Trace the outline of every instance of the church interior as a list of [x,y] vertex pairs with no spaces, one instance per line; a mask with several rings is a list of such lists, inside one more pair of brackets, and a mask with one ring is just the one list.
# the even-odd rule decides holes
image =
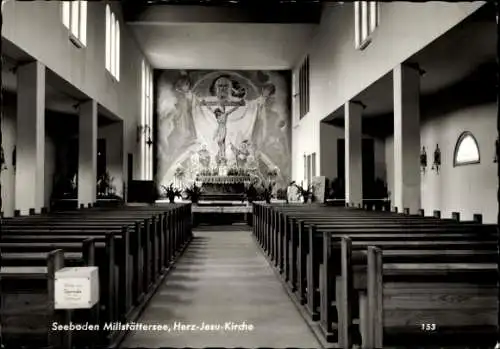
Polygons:
[[291,1],[209,0],[33,1],[2,0],[0,176],[0,348],[200,348],[204,347],[337,348],[500,348],[499,321],[499,124],[498,3],[482,1],[465,2]]

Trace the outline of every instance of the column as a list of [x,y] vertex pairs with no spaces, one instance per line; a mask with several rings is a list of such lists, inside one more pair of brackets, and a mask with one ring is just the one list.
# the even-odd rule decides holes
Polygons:
[[45,66],[37,61],[20,66],[17,71],[17,125],[16,148],[15,206],[23,215],[28,213],[30,208],[34,208],[39,213],[45,202],[45,72]]
[[399,212],[402,212],[404,208],[409,208],[411,213],[417,213],[421,206],[420,179],[420,168],[419,164],[420,144],[420,72],[415,68],[400,64],[393,70],[394,116],[394,192],[392,205],[397,207]]
[[119,188],[121,192],[121,196],[125,202],[127,202],[128,188],[129,183],[128,182],[128,148],[126,143],[127,135],[127,131],[126,122],[124,119],[120,124],[121,146],[122,172],[122,180],[121,187]]
[[350,101],[345,104],[344,112],[345,114],[345,196],[346,204],[358,206],[358,204],[362,204],[363,193],[362,182],[362,132],[361,128],[362,124],[362,118],[363,106],[359,103]]
[[96,200],[97,170],[97,123],[98,119],[97,110],[97,104],[95,100],[90,100],[80,104],[79,113],[79,156],[78,179],[78,205],[83,204],[86,206],[89,204],[94,204]]

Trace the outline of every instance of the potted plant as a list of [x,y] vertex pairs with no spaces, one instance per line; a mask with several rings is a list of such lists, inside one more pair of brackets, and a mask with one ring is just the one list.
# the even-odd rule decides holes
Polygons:
[[305,189],[302,185],[294,184],[295,186],[298,190],[300,195],[302,196],[303,200],[304,203],[308,203],[309,200],[313,201],[314,197],[313,196],[313,189],[314,189],[312,185],[308,185]]
[[195,183],[190,187],[185,189],[185,192],[187,199],[192,200],[190,201],[194,204],[196,204],[198,203],[200,198],[203,191],[201,187],[196,185],[196,183]]
[[287,189],[285,188],[281,188],[277,190],[276,194],[276,198],[279,200],[287,200]]
[[271,180],[267,180],[262,182],[262,191],[261,195],[265,202],[269,204],[270,203],[273,196],[273,190],[275,185],[275,181]]
[[182,192],[177,187],[176,189],[173,185],[173,183],[172,183],[167,187],[163,185],[161,186],[164,192],[164,196],[168,198],[171,204],[175,202],[175,198],[177,197],[181,198],[182,196],[181,197]]
[[107,170],[106,172],[100,175],[97,180],[97,196],[101,198],[107,197],[114,194],[114,188],[112,184],[112,183],[114,179],[113,176],[112,178]]
[[245,182],[245,196],[249,203],[251,203],[257,199],[259,194],[253,182],[247,181],[249,182]]

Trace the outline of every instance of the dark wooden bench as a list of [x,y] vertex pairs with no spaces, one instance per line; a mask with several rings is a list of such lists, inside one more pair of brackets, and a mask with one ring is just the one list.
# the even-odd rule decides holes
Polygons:
[[[2,284],[0,317],[2,325],[2,343],[7,348],[15,348],[25,346],[42,348],[43,347],[57,348],[70,347],[72,338],[83,344],[90,343],[80,334],[76,333],[71,335],[64,331],[52,331],[53,322],[63,322],[69,317],[70,312],[61,310],[56,310],[54,306],[54,277],[56,272],[65,266],[65,262],[77,263],[82,261],[82,255],[74,252],[65,252],[58,249],[41,253],[37,252],[23,253],[16,252],[2,253],[2,265],[0,272]],[[92,256],[92,243],[88,240],[85,244],[87,253],[82,264],[84,266],[91,262]],[[87,312],[83,318],[91,322],[97,319],[95,310]],[[97,338],[97,333],[88,333],[86,337]]]
[[[495,247],[495,243],[484,244],[483,249],[465,250],[459,241],[448,241],[446,250],[435,249],[435,241],[425,241],[409,238],[399,241],[377,241],[372,237],[368,238],[352,235],[348,236],[325,233],[325,243],[324,247],[325,261],[320,268],[320,278],[319,282],[321,294],[320,326],[326,334],[334,337],[337,332],[339,344],[348,348],[356,338],[355,344],[361,344],[360,333],[360,322],[367,317],[362,314],[359,304],[363,300],[359,295],[359,290],[366,290],[366,278],[367,248],[372,245],[376,245],[384,249],[384,258],[387,263],[405,263],[412,264],[416,270],[418,265],[422,270],[421,275],[425,275],[432,265],[437,263],[446,264],[455,264],[459,263],[467,265],[478,264],[494,264],[498,257]],[[418,249],[408,249],[407,245],[413,242],[418,244]],[[481,275],[474,275],[476,281],[481,279]],[[359,335],[354,339],[354,334]],[[429,274],[429,278],[433,277]]]
[[[100,319],[100,323],[116,321],[133,321],[159,284],[157,280],[167,271],[191,238],[190,223],[190,205],[164,205],[156,207],[109,208],[103,209],[90,208],[69,212],[47,213],[3,220],[0,244],[4,256],[13,263],[21,264],[24,257],[32,255],[41,255],[51,247],[59,246],[65,250],[68,265],[77,265],[86,253],[84,247],[86,239],[92,238],[94,242],[96,264],[100,270],[101,288],[101,305],[105,306],[106,316]],[[108,341],[115,342],[116,337],[110,337]]]
[[[435,262],[440,258],[445,264],[460,262],[472,264],[479,262],[494,262],[496,257],[496,246],[495,227],[480,225],[481,217],[476,215],[473,222],[460,222],[459,214],[454,214],[452,219],[442,220],[438,214],[432,217],[385,212],[381,213],[356,209],[329,208],[319,205],[264,205],[256,204],[254,208],[254,233],[257,239],[286,281],[300,302],[307,305],[307,309],[314,320],[320,319],[320,327],[328,341],[339,340],[341,345],[352,345],[352,329],[360,325],[360,316],[353,321],[350,317],[352,313],[348,311],[358,299],[350,300],[349,295],[355,294],[352,290],[335,294],[350,284],[343,282],[341,276],[348,280],[351,272],[342,274],[342,265],[340,261],[344,259],[340,241],[344,236],[352,239],[356,257],[366,261],[366,250],[369,244],[376,244],[387,250],[385,259],[422,265],[423,275],[429,269],[425,262],[431,260]],[[327,253],[328,263],[324,263],[323,256]],[[363,329],[366,338],[366,325]],[[362,343],[366,348],[366,340]],[[324,243],[327,237],[329,243]]]
[[450,345],[457,347],[478,347],[479,343],[493,347],[495,343],[498,324],[498,289],[497,280],[498,264],[484,261],[461,263],[431,260],[423,266],[420,260],[418,264],[407,263],[396,258],[389,258],[385,251],[377,247],[369,247],[367,254],[367,269],[359,271],[366,274],[366,287],[366,300],[363,307],[366,315],[366,324],[362,327],[363,348],[380,348],[410,343],[423,346]]

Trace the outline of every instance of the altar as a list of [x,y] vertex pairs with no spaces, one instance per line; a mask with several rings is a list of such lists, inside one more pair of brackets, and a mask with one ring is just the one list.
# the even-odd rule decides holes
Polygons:
[[245,201],[245,183],[250,181],[250,176],[243,175],[229,176],[210,176],[198,175],[196,181],[201,183],[202,191],[201,200],[234,201]]

